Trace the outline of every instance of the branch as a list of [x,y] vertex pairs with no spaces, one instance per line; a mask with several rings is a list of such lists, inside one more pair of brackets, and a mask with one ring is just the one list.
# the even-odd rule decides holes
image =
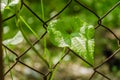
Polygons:
[[2,25],[2,16],[0,11],[0,80],[4,80],[3,71],[3,57],[2,44],[2,30],[3,32]]

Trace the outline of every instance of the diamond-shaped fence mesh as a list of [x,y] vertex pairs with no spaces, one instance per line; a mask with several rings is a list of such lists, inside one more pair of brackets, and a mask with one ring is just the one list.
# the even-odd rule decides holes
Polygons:
[[[112,64],[111,60],[115,58],[113,57],[118,54],[120,50],[119,46],[120,40],[118,36],[120,35],[115,31],[109,28],[109,26],[103,24],[103,20],[113,12],[116,8],[120,8],[120,1],[119,0],[115,3],[112,5],[110,5],[109,9],[104,9],[107,11],[101,16],[96,13],[97,12],[102,13],[98,11],[94,11],[94,8],[98,6],[96,6],[93,8],[86,4],[79,0],[67,0],[65,5],[64,5],[62,9],[57,12],[54,13],[56,14],[47,20],[46,21],[37,15],[36,10],[38,9],[33,10],[29,4],[25,4],[27,3],[23,0],[21,0],[21,9],[20,7],[21,15],[23,14],[24,17],[24,14],[31,16],[35,16],[33,17],[40,26],[43,26],[43,28],[40,27],[40,32],[41,33],[37,32],[40,37],[39,38],[39,39],[34,37],[32,33],[32,35],[29,35],[30,30],[29,32],[24,26],[24,24],[21,25],[22,27],[23,33],[28,34],[28,42],[30,41],[29,45],[25,42],[22,43],[18,46],[14,46],[14,48],[12,49],[8,46],[4,44],[2,44],[4,50],[2,51],[7,54],[3,54],[8,57],[10,57],[6,59],[12,58],[10,62],[12,63],[10,63],[4,60],[5,65],[4,63],[5,71],[4,76],[5,80],[10,80],[7,78],[11,76],[13,79],[18,80],[24,79],[27,80],[103,80],[119,80],[119,74],[118,72],[118,77],[114,76],[114,72],[113,74],[103,70],[107,67],[106,66],[108,62],[108,65]],[[99,42],[101,41],[98,40],[102,40],[102,38],[107,41],[110,46],[115,46],[110,43],[110,41],[105,37],[106,35],[109,37],[115,38],[115,44],[117,44],[116,42],[118,41],[118,46],[116,46],[116,47],[110,56],[105,57],[101,56],[95,52],[95,63],[96,64],[92,65],[77,54],[73,51],[68,48],[62,49],[54,46],[48,43],[44,42],[44,39],[47,39],[48,35],[47,36],[47,31],[48,23],[52,20],[58,17],[64,13],[66,13],[65,11],[70,8],[71,8],[72,3],[73,4],[77,5],[76,9],[80,7],[80,8],[84,8],[79,12],[81,13],[85,11],[87,11],[89,15],[88,14],[88,18],[90,14],[96,18],[96,20],[92,20],[96,22],[95,33],[95,39],[96,43],[95,50],[99,49],[100,48],[97,44],[97,43],[100,44]],[[20,25],[19,23],[10,23],[9,21],[20,15],[17,14],[12,14],[11,16],[4,19],[3,19],[2,23],[7,23],[8,25],[13,24],[15,24]],[[88,68],[87,70],[91,73],[86,74],[88,73],[83,74],[87,76],[82,76],[82,78],[80,72],[86,72],[81,70],[84,70],[84,68],[80,68],[77,66],[80,65],[79,62],[84,64],[90,67],[90,72]],[[53,62],[55,64],[50,65],[50,61],[51,62],[46,55],[53,56],[52,54],[54,54],[60,59],[58,60],[54,59]],[[70,56],[73,56],[70,58],[75,58],[75,60],[71,63],[76,63],[77,60],[78,65],[77,65],[67,64],[70,62],[65,63],[61,61],[69,59]],[[50,50],[45,49],[44,46],[40,46],[39,44],[46,45],[46,47],[50,46],[49,47]],[[27,76],[30,78],[23,78],[19,79],[19,77],[20,76]],[[52,53],[51,55],[47,54],[42,54],[46,51],[48,53]],[[28,12],[26,13],[22,12],[23,8]],[[17,75],[18,77],[18,78],[12,77],[12,75]],[[70,78],[62,78],[62,76],[65,76]],[[119,59],[117,64],[119,65],[120,63]],[[76,73],[75,78],[74,77],[73,73]],[[101,37],[98,35],[96,34],[100,34],[102,35]],[[106,45],[103,45],[104,48],[106,48]],[[107,32],[110,34],[105,34],[105,32]],[[57,52],[58,49],[59,54],[55,53]],[[67,69],[69,70],[63,70],[63,68]],[[29,22],[33,20],[29,19]],[[32,27],[38,26],[34,24],[34,26]],[[33,78],[34,75],[37,78]],[[69,68],[72,66],[74,68]],[[68,77],[69,73],[71,73],[70,76],[69,75]],[[96,60],[99,58],[99,61]],[[48,0],[48,4],[50,1]],[[75,13],[73,12],[71,11],[71,13]],[[59,6],[59,3],[55,3],[58,4]],[[70,15],[67,16],[71,17]],[[38,29],[39,27],[35,28]],[[120,10],[120,9],[119,9],[118,13]],[[64,65],[64,66],[62,65],[63,63]],[[13,33],[15,32],[10,32]],[[61,56],[63,57],[58,57]],[[52,77],[54,76],[55,78]],[[33,56],[34,54],[34,58]]]

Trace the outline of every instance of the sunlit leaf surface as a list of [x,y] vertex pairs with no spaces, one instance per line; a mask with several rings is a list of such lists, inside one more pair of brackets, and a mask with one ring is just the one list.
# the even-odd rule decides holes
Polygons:
[[89,25],[85,22],[81,20],[79,19],[81,18],[75,17],[71,17],[69,18],[65,18],[57,20],[55,20],[51,21],[48,27],[48,31],[49,37],[52,43],[57,46],[60,47],[68,47],[82,57],[87,61],[92,64],[94,63],[94,44],[95,46],[94,37],[94,27],[91,25]]
[[20,0],[9,0],[11,1],[7,0],[1,0],[0,5],[1,8],[0,9],[2,12],[6,9],[9,9],[9,6],[14,6],[18,4]]
[[8,45],[16,45],[22,42],[24,38],[23,37],[21,32],[19,30],[17,33],[13,38],[9,39],[3,41],[3,44]]

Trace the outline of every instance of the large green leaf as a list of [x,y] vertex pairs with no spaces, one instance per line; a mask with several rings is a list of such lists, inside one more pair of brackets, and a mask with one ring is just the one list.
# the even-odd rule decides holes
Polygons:
[[95,44],[94,39],[94,27],[91,25],[89,25],[85,22],[80,19],[81,18],[75,17],[70,17],[68,18],[63,18],[58,20],[54,20],[50,22],[50,23],[47,30],[48,30],[48,32],[51,42],[55,45],[59,47],[68,47],[82,57],[87,61],[92,64],[94,63],[94,44],[95,46],[94,42]]

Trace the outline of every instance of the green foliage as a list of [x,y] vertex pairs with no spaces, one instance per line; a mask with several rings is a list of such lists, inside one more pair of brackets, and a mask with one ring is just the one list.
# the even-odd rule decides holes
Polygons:
[[53,20],[49,25],[47,30],[48,30],[49,37],[52,43],[57,46],[60,47],[68,47],[75,52],[81,56],[85,59],[90,63],[93,64],[94,60],[93,53],[94,55],[94,27],[92,25],[88,25],[86,22],[82,21],[81,20],[79,17],[69,17],[71,18],[67,18],[67,21],[65,18],[57,20]]
[[4,44],[7,45],[15,45],[21,43],[23,40],[24,39],[20,31],[14,36],[14,37],[3,41]]
[[12,11],[16,11],[14,10],[16,7],[20,2],[20,0],[1,0],[1,11],[4,12],[6,8],[7,9],[8,9]]
[[20,17],[21,21],[23,21],[24,24],[25,22],[25,24],[31,32],[35,35],[38,40],[39,38],[38,34],[36,34],[36,33],[29,25],[24,19],[21,15]]
[[[94,42],[94,27],[93,26],[86,23],[86,22],[89,22],[90,24],[96,25],[97,23],[97,17],[74,1],[59,15],[56,18],[57,19],[50,22],[47,30],[48,30],[49,38],[48,37],[47,35],[42,39],[41,42],[37,44],[37,46],[34,46],[32,44],[34,40],[38,40],[42,34],[44,33],[45,29],[42,27],[43,23],[40,21],[25,6],[22,7],[20,11],[20,7],[21,7],[21,0],[1,0],[1,12],[2,12],[3,21],[5,19],[11,16],[11,15],[16,14],[14,17],[3,23],[3,28],[4,28],[3,40],[3,44],[4,44],[13,50],[17,50],[15,52],[18,51],[18,53],[20,53],[25,50],[28,46],[32,46],[32,50],[27,53],[31,53],[28,55],[24,55],[25,57],[30,58],[30,60],[34,62],[29,56],[30,54],[32,57],[36,58],[36,55],[35,54],[37,54],[37,57],[39,57],[39,59],[38,59],[39,60],[39,59],[42,59],[42,61],[40,62],[40,64],[43,64],[41,62],[45,62],[47,65],[52,72],[52,74],[50,80],[53,80],[54,75],[57,68],[55,68],[56,70],[52,71],[53,64],[56,64],[57,61],[63,61],[60,59],[64,55],[66,47],[68,47],[90,63],[94,64],[94,46],[95,46],[95,42]],[[48,0],[23,0],[42,20],[46,21],[50,19],[50,17],[54,16],[56,14],[63,8],[69,0],[51,0],[51,1],[48,1]],[[111,0],[111,1],[108,1],[108,0],[100,0],[99,2],[98,0],[79,0],[82,3],[98,14],[101,18],[117,2],[120,0]],[[112,27],[112,28],[119,27],[120,24],[119,23],[120,22],[120,15],[119,15],[120,8],[118,7],[105,17],[103,21],[103,25],[106,25],[107,27]],[[107,41],[105,43],[110,43],[113,45],[113,48],[117,48],[117,46],[116,46],[116,40],[114,40],[114,44],[113,41],[110,41],[106,40],[106,38],[103,38],[103,35],[107,32],[102,30],[99,33],[97,29],[98,34],[95,34],[98,38],[96,38],[96,43],[99,43],[99,44],[103,43],[103,40],[100,39],[103,39]],[[103,47],[102,46],[95,48],[96,51],[95,53],[100,54]],[[14,61],[16,57],[14,55],[11,55],[5,58],[7,62],[7,59],[9,57],[12,61]],[[61,48],[58,48],[52,45],[49,41],[50,38],[50,40],[55,45],[59,47],[65,47],[63,51]],[[76,61],[76,59],[75,58],[70,58],[69,61]],[[71,17],[71,16],[79,16],[80,18],[77,17]],[[98,35],[99,34],[100,35],[102,36],[102,38],[99,37]],[[25,45],[25,47],[21,47],[21,45]],[[113,70],[116,70],[116,68],[114,67]],[[23,60],[26,59],[23,57]],[[70,17],[66,17],[66,16],[70,16]],[[73,55],[69,55],[70,57]],[[25,45],[26,43],[27,45]],[[20,47],[21,49],[19,49]],[[32,51],[34,51],[33,53]],[[81,21],[84,20],[84,21]],[[95,59],[98,60],[98,59]],[[10,62],[10,61],[8,63]]]
[[[3,20],[6,18],[7,18],[12,15],[15,14],[15,13],[17,9],[19,5],[20,7],[20,0],[1,0],[0,6],[2,7],[0,7],[1,11]],[[4,23],[3,22],[3,27],[4,31],[2,32],[4,32],[3,41],[5,39],[9,39],[13,37],[17,34],[19,30],[16,28],[15,24],[16,24],[14,20],[16,18],[12,18],[12,19]],[[12,33],[11,34],[11,32],[12,32]]]

